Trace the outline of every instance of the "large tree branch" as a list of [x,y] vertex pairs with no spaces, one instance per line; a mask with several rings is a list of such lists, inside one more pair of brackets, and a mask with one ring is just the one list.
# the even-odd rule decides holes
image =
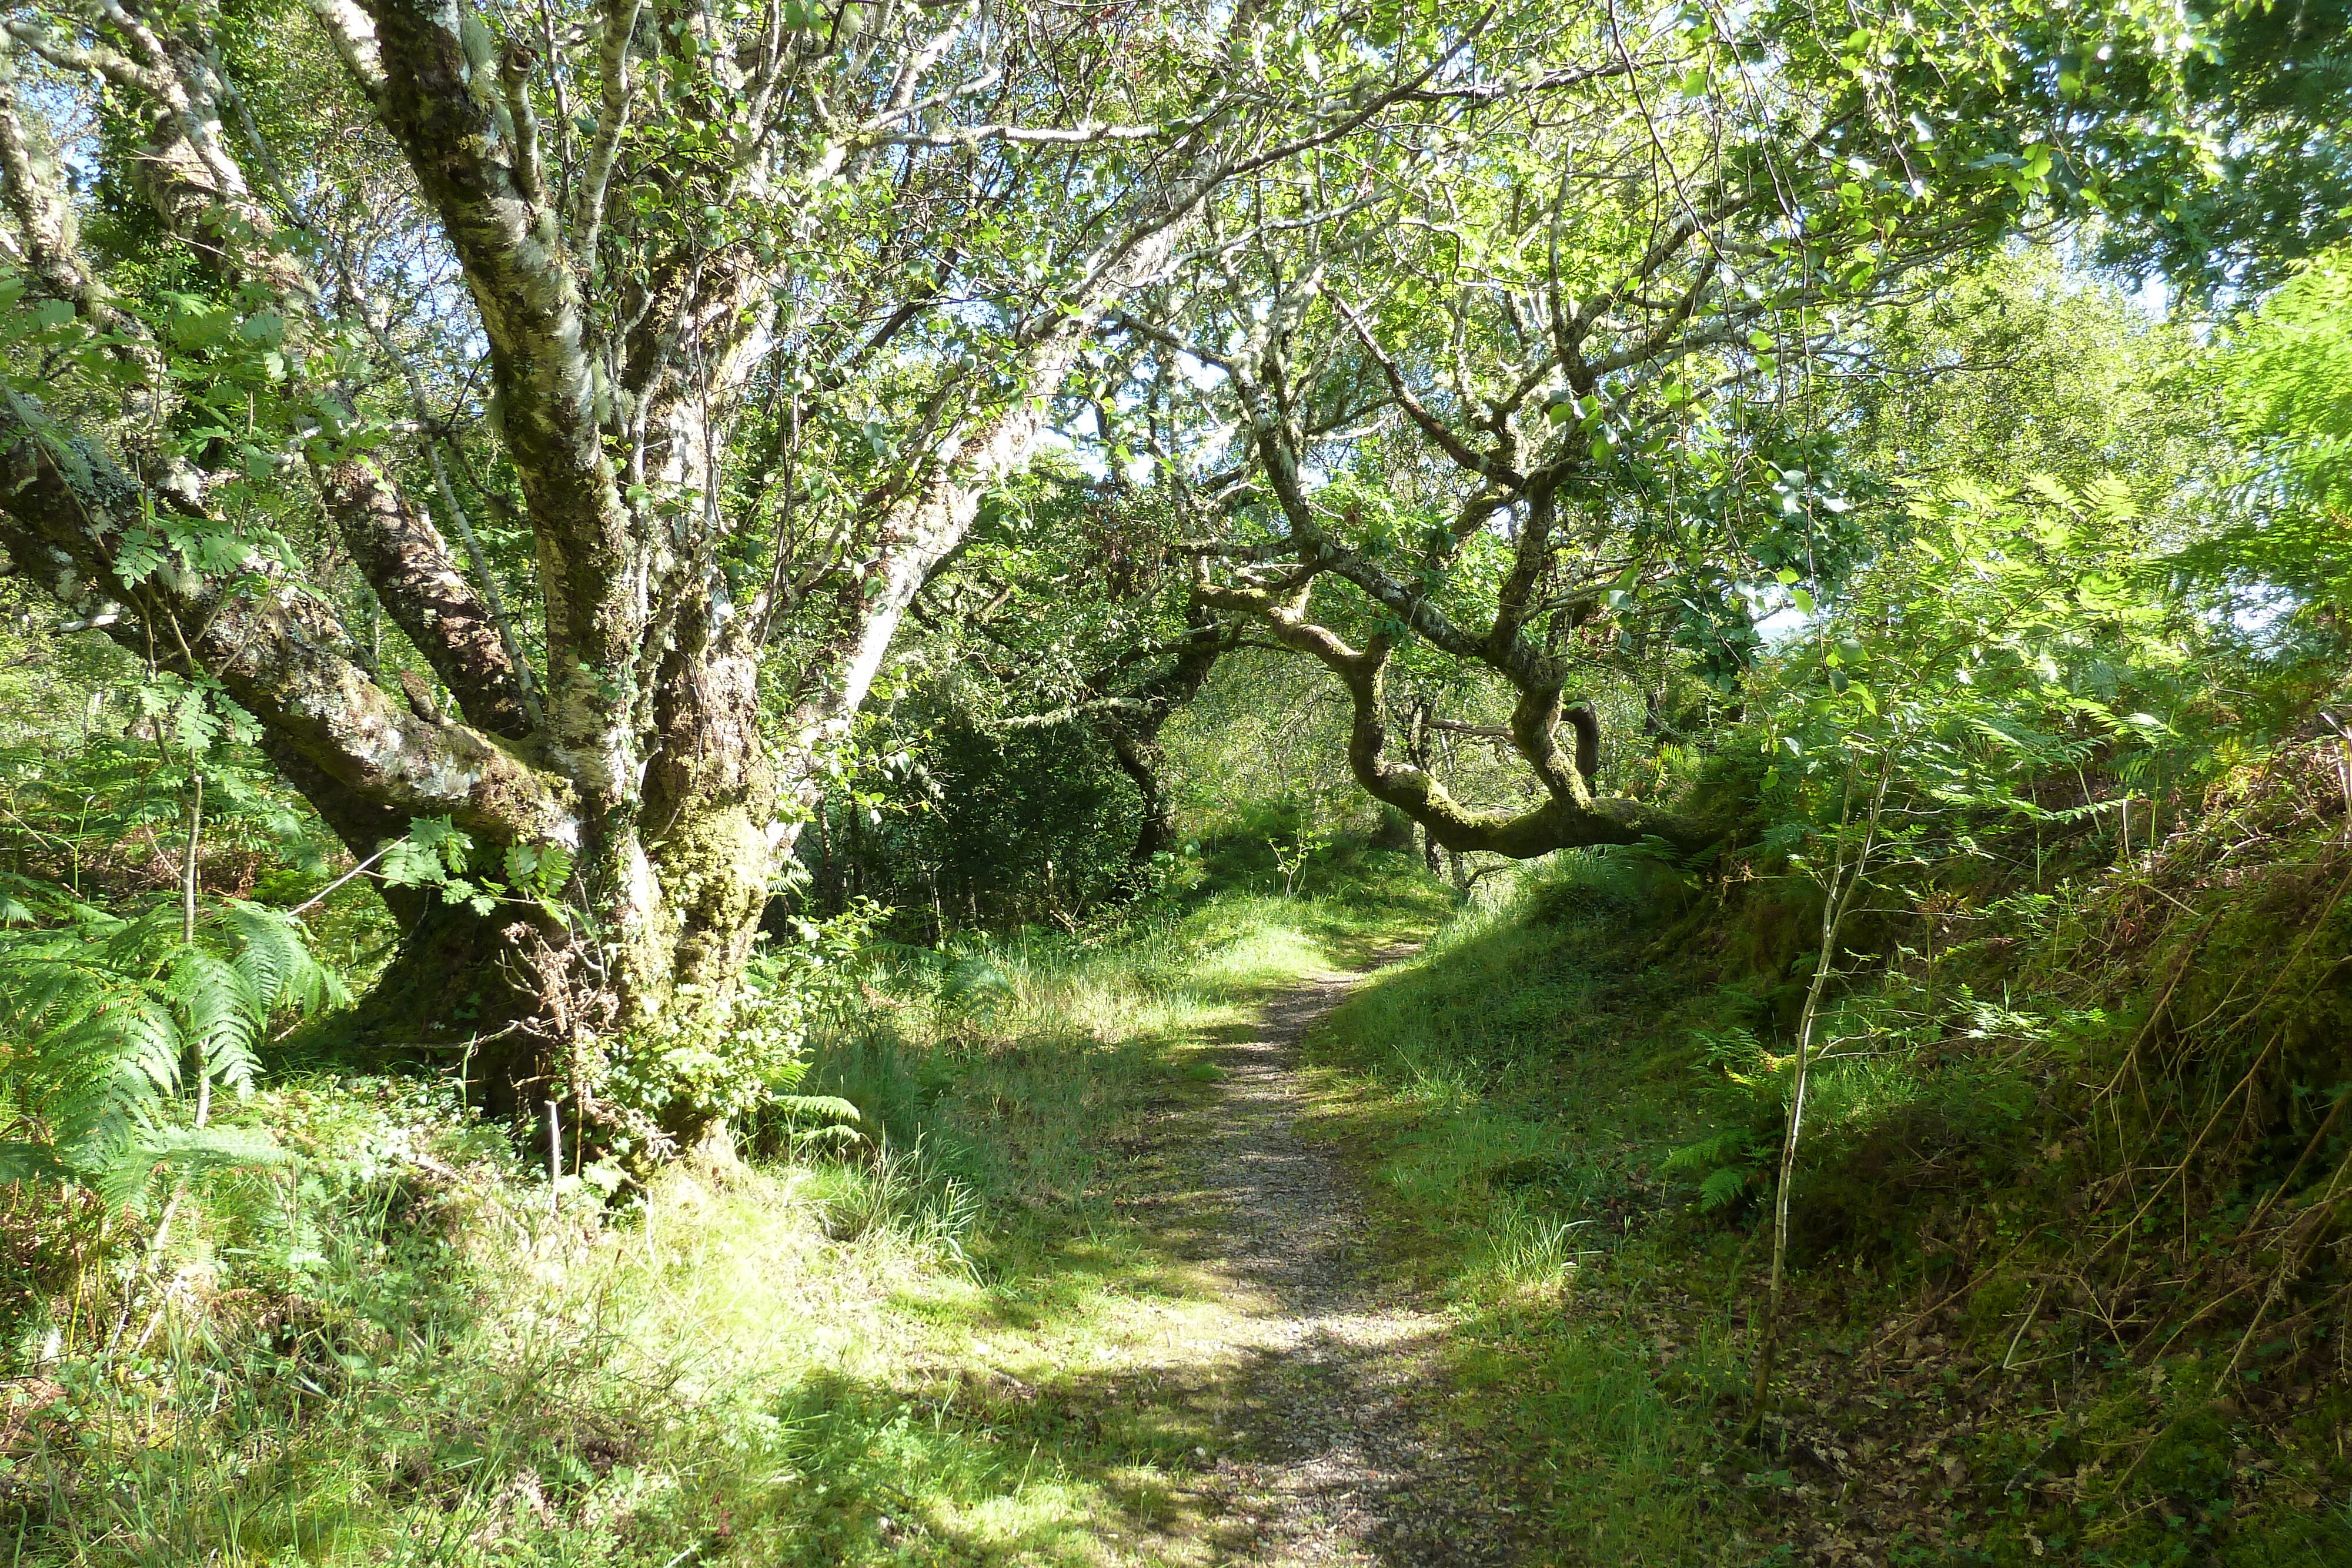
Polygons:
[[[323,460],[307,447],[323,503],[358,565],[394,619],[445,683],[470,722],[493,733],[519,738],[530,729],[516,664],[493,614],[456,561],[436,526],[374,460],[360,455]],[[121,24],[133,28],[152,62],[150,136],[140,162],[142,193],[167,231],[189,244],[230,287],[255,282],[270,290],[289,319],[316,309],[322,293],[216,134],[229,111],[227,87],[192,47],[173,47],[119,6]],[[81,280],[74,300],[85,319],[131,344],[145,344],[145,329],[110,303],[79,256],[69,227],[47,214],[67,209],[61,193],[29,160],[6,156],[20,119],[12,92],[0,96],[0,165],[12,207],[43,215],[38,247],[47,272]],[[293,390],[355,418],[352,401],[338,385],[299,380]],[[134,438],[160,438],[160,428],[141,430],[155,412],[131,408]],[[168,386],[159,352],[148,345],[150,379]]]
[[323,500],[340,535],[393,619],[441,678],[470,724],[514,740],[528,737],[532,727],[514,662],[494,615],[461,569],[436,525],[377,465],[362,456],[320,464],[315,470]]
[[257,554],[234,577],[205,576],[170,562],[132,580],[115,564],[124,538],[145,531],[149,504],[141,486],[93,442],[58,425],[31,398],[0,391],[0,538],[16,569],[64,604],[88,612],[109,603],[128,607],[134,618],[107,621],[109,632],[135,650],[219,680],[232,697],[323,774],[363,801],[406,815],[449,815],[462,826],[500,840],[577,841],[576,821],[566,789],[472,727],[424,720],[332,648],[340,632],[304,587]]
[[[418,0],[365,0],[385,72],[381,107],[437,214],[467,278],[488,341],[502,432],[521,484],[541,549],[548,644],[547,713],[551,743],[586,789],[601,798],[626,798],[638,785],[631,704],[613,699],[614,686],[630,690],[644,680],[642,636],[648,612],[646,566],[604,442],[582,296],[551,210],[524,188],[501,135],[492,94],[470,91],[473,74],[455,12]],[[626,39],[605,41],[625,68]],[[614,24],[633,18],[635,5],[622,0]]]
[[[1483,810],[1463,805],[1425,768],[1395,762],[1388,754],[1384,681],[1391,649],[1378,638],[1360,651],[1308,617],[1306,591],[1282,597],[1258,591],[1202,586],[1195,592],[1213,607],[1262,620],[1283,646],[1317,658],[1338,677],[1351,699],[1349,765],[1359,784],[1376,799],[1402,810],[1447,849],[1528,859],[1562,848],[1633,842],[1654,835],[1685,848],[1698,848],[1715,836],[1708,826],[1627,799],[1592,795],[1581,767],[1572,767],[1558,755],[1557,727],[1563,715],[1557,694],[1523,695],[1513,715],[1511,737],[1548,786],[1544,801],[1519,811]],[[1598,727],[1588,709],[1567,714],[1577,731],[1579,762],[1597,766]]]
[[599,110],[584,172],[576,191],[572,225],[576,251],[583,264],[593,270],[611,178],[636,91],[631,66],[635,33],[644,0],[607,0],[603,10],[604,35],[599,47],[600,92]]

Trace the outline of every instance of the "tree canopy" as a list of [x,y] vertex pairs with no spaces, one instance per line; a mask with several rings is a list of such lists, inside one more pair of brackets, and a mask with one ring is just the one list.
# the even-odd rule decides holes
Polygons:
[[[616,1142],[667,1148],[710,1113],[661,1063],[719,1052],[753,946],[811,883],[835,904],[856,884],[950,921],[1133,894],[1181,841],[1163,732],[1219,671],[1303,660],[1339,706],[1335,766],[1438,855],[1659,841],[1685,854],[1724,841],[1748,806],[1631,764],[1751,702],[1775,626],[1821,626],[1913,545],[1925,494],[1966,483],[2017,497],[2023,463],[2078,497],[2173,484],[2149,549],[2309,630],[2334,612],[2338,263],[2323,258],[2278,287],[2211,372],[2238,468],[2191,476],[2188,381],[2097,371],[2117,353],[2193,361],[2192,344],[2146,338],[2084,268],[2156,268],[2181,298],[2254,298],[2334,241],[2342,18],[2323,10],[2238,6],[2208,22],[2144,7],[1588,8],[835,3],[62,3],[17,6],[0,31],[7,395],[0,411],[0,545],[55,636],[103,635],[136,672],[136,740],[170,762],[145,810],[202,829],[203,790],[304,804],[398,929],[352,1026],[370,1039],[463,1044],[501,1114],[556,1093]],[[991,848],[1022,841],[1052,894],[1042,905],[992,885]],[[1001,768],[1059,781],[1024,807]]]

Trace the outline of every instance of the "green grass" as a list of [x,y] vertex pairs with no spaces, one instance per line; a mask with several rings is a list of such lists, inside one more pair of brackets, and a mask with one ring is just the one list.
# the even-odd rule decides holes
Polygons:
[[[1917,1331],[1936,1337],[1915,1364],[1886,1371],[1867,1354],[1885,1326],[1960,1287],[1914,1230],[1975,1223],[2005,1250],[2041,1233],[2053,1269],[2081,1226],[2058,1209],[2067,1186],[2040,1184],[2041,1145],[2068,1136],[2071,1036],[2053,1029],[2040,1054],[2007,1044],[1972,1059],[1898,1027],[1910,996],[1862,986],[1842,1000],[1842,1032],[1872,1043],[1828,1064],[1808,1119],[1817,1127],[1796,1192],[1799,1267],[1783,1409],[1755,1443],[1741,1440],[1751,1316],[1764,1277],[1760,1171],[1710,1213],[1699,1183],[1725,1163],[1764,1158],[1783,1103],[1753,1040],[1773,1039],[1780,981],[1802,924],[1764,898],[1727,904],[1641,856],[1597,854],[1531,868],[1449,924],[1420,955],[1360,988],[1309,1040],[1320,1133],[1348,1151],[1400,1240],[1395,1266],[1454,1303],[1450,1360],[1474,1424],[1507,1451],[1549,1538],[1611,1563],[1739,1564],[1802,1558],[1865,1526],[1836,1500],[1840,1486],[1887,1484],[1875,1551],[1893,1563],[2316,1565],[2352,1561],[2352,1520],[2330,1423],[2352,1414],[2343,1396],[2316,1398],[2292,1429],[2212,1399],[2194,1353],[2166,1363],[2176,1381],[2158,1389],[2128,1358],[2074,1357],[2102,1370],[2053,1382],[2003,1365],[2050,1360],[2031,1267],[1994,1279]],[[2063,1013],[2021,983],[2009,1031]],[[2055,1486],[1956,1486],[1952,1475],[2062,1479]],[[1851,1458],[1849,1481],[1818,1460],[1831,1448]],[[1742,1089],[1725,1068],[1760,1073]]]
[[[1339,1141],[1361,1167],[1398,1241],[1397,1266],[1451,1299],[1457,1327],[1448,1355],[1473,1424],[1507,1448],[1548,1535],[1606,1561],[1648,1563],[1751,1561],[1703,1472],[1717,1448],[1711,1394],[1731,1375],[1727,1344],[1677,1345],[1669,1385],[1644,1334],[1639,1289],[1600,1294],[1582,1283],[1601,1267],[1623,1268],[1625,1225],[1646,1207],[1653,1173],[1685,1121],[1666,1086],[1686,1070],[1690,1051],[1660,1035],[1679,1005],[1667,975],[1630,969],[1593,929],[1570,933],[1550,918],[1535,878],[1526,889],[1481,897],[1414,957],[1366,983],[1308,1040],[1320,1134]],[[1683,998],[1685,1016],[1703,1017],[1706,998]]]
[[[2113,1358],[2062,1385],[2003,1370],[2051,1358],[2032,1273],[2014,1271],[1905,1328],[1959,1281],[1916,1237],[1975,1235],[2003,1249],[2050,1225],[2045,1083],[2074,1037],[2053,1030],[2043,1057],[1913,1049],[1885,992],[1859,988],[1840,1005],[1894,1045],[1827,1070],[1805,1178],[1787,1394],[1759,1441],[1737,1433],[1762,1258],[1756,1183],[1703,1211],[1700,1186],[1777,1114],[1767,1055],[1803,926],[1773,888],[1730,904],[1643,856],[1566,856],[1463,908],[1403,857],[1344,851],[1286,900],[1241,856],[1207,889],[1080,933],[961,939],[944,955],[893,954],[872,996],[827,1025],[803,1087],[856,1103],[866,1141],[845,1155],[686,1162],[625,1210],[548,1209],[546,1186],[427,1080],[283,1082],[251,1112],[299,1152],[290,1168],[208,1177],[150,1264],[116,1239],[137,1287],[104,1281],[62,1314],[25,1317],[0,1440],[0,1532],[22,1564],[509,1563],[683,1568],[689,1563],[1213,1563],[1222,1550],[1198,1475],[1247,1375],[1219,1335],[1249,1304],[1182,1244],[1182,1219],[1136,1220],[1136,1151],[1220,1093],[1206,1051],[1297,979],[1426,936],[1426,946],[1360,988],[1307,1041],[1311,1125],[1360,1171],[1388,1242],[1379,1263],[1445,1307],[1444,1418],[1517,1493],[1522,1521],[1564,1561],[1738,1567],[1804,1560],[1868,1518],[1887,1563],[2315,1566],[2352,1560],[2335,1437],[2352,1412],[2336,1393],[2308,1400],[2288,1432],[2210,1398],[2212,1348],[2191,1338],[2159,1370]],[[1849,1454],[1852,1486],[1893,1488],[1865,1510],[1842,1505],[1827,1453]],[[2021,1030],[2059,1008],[2021,983],[2004,1001]],[[1873,1360],[1888,1329],[1922,1350]],[[2032,1477],[2092,1477],[2073,1497]]]
[[[546,1185],[430,1081],[320,1079],[274,1085],[244,1113],[299,1151],[288,1168],[213,1176],[183,1207],[150,1274],[66,1320],[27,1320],[0,1447],[0,1536],[22,1565],[360,1563],[588,1565],[1210,1562],[1187,1478],[1213,1433],[1189,1403],[1142,1388],[1223,1372],[1159,1360],[1160,1339],[1230,1309],[1190,1266],[1118,1218],[1119,1150],[1149,1113],[1216,1092],[1190,1051],[1247,1019],[1271,991],[1433,925],[1450,901],[1402,862],[1376,854],[1337,857],[1297,900],[1228,890],[1080,936],[964,944],[999,979],[959,989],[915,961],[821,1039],[805,1087],[856,1102],[870,1137],[845,1158],[683,1162],[624,1211],[599,1212],[575,1193],[551,1216]],[[135,1303],[119,1336],[115,1300]]]

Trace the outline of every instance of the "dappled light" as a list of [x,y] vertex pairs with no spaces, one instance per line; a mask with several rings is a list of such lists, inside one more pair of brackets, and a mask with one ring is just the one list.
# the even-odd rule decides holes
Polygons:
[[1930,0],[1266,4],[1203,0],[9,0],[0,27],[0,1548],[29,1568],[2347,1568],[2352,1535],[2352,16],[2347,1]]

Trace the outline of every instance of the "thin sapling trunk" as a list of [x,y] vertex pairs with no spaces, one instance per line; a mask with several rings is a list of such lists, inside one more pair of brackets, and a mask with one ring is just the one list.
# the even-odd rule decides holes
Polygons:
[[[187,831],[183,874],[183,947],[193,948],[195,941],[199,884],[204,778],[200,770],[192,774],[192,790],[187,810]],[[208,1124],[211,1092],[209,1064],[205,1059],[201,1038],[193,1044],[197,1092],[193,1125],[201,1131]]]
[[1773,1236],[1767,1300],[1755,1357],[1748,1432],[1751,1437],[1759,1429],[1766,1409],[1783,1309],[1786,1254],[1790,1226],[1792,1181],[1799,1154],[1814,1038],[1828,982],[1832,973],[1840,932],[1873,854],[1892,768],[1892,750],[1885,756],[1868,803],[1863,840],[1849,862],[1845,843],[1854,808],[1854,774],[1849,773],[1839,821],[1839,848],[1826,883],[1820,952],[1800,1017],[1790,1101],[1775,1193]]

